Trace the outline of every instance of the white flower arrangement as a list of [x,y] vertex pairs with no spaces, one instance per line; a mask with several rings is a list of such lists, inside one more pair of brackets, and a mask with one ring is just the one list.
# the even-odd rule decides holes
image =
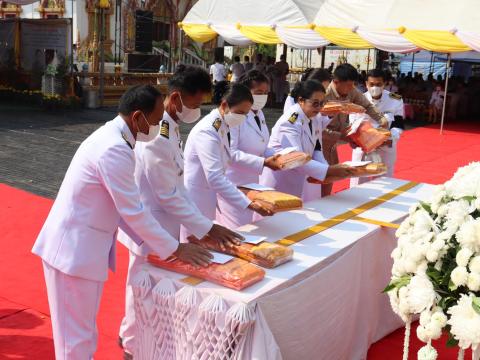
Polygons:
[[397,230],[398,243],[391,255],[394,261],[391,280],[384,292],[388,293],[393,311],[406,323],[404,359],[408,358],[408,345],[410,333],[410,324],[415,315],[420,315],[420,323],[417,329],[417,337],[426,344],[418,353],[418,359],[433,360],[437,359],[437,351],[431,346],[431,341],[439,339],[444,331],[450,335],[446,346],[460,346],[460,357],[465,349],[471,348],[475,351],[480,343],[480,161],[458,169],[450,180],[436,188],[430,202],[417,204],[410,209],[409,214]]

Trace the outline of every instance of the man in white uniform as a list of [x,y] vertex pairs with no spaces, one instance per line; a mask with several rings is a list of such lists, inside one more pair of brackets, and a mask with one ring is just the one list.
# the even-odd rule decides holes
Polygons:
[[210,70],[210,74],[214,83],[214,84],[226,80],[227,72],[222,60],[221,56],[216,56],[215,59],[215,63],[211,65]]
[[[175,239],[179,239],[181,223],[200,240],[207,234],[220,242],[220,246],[232,246],[238,244],[241,236],[219,225],[215,224],[201,213],[186,193],[184,186],[183,152],[179,126],[179,122],[192,123],[198,120],[201,114],[200,107],[206,94],[210,93],[212,85],[208,73],[200,67],[179,65],[176,71],[169,80],[169,94],[164,103],[165,109],[160,126],[160,132],[154,140],[148,143],[137,144],[135,148],[136,163],[135,180],[140,189],[142,201],[155,218]],[[135,315],[133,299],[133,291],[129,281],[135,273],[139,266],[145,263],[145,257],[151,250],[145,243],[138,247],[127,234],[121,232],[118,239],[130,250],[130,259],[126,290],[126,308],[119,334],[125,353],[132,354],[134,346],[134,331]]]
[[234,82],[238,82],[241,76],[245,73],[245,69],[243,64],[240,62],[240,58],[239,56],[235,56],[234,60],[236,61],[231,65],[232,78],[231,81]]
[[104,282],[107,278],[108,268],[115,269],[115,243],[117,230],[119,226],[138,243],[145,241],[163,260],[172,254],[191,263],[208,265],[211,255],[201,248],[192,244],[179,244],[175,238],[168,234],[142,204],[138,188],[134,182],[135,158],[133,150],[137,141],[151,141],[158,132],[158,124],[164,109],[161,94],[153,86],[137,86],[128,90],[120,99],[119,116],[105,124],[86,139],[80,146],[73,158],[49,215],[31,251],[42,258],[51,315],[56,359],[92,359],[96,350],[97,340],[96,318]]
[[[388,171],[386,176],[393,177],[397,153],[396,146],[401,134],[404,129],[404,107],[403,101],[400,95],[388,91],[384,89],[385,83],[385,73],[381,70],[375,69],[368,72],[366,84],[368,90],[364,95],[378,110],[388,121],[390,131],[392,135],[392,142],[385,145],[375,151],[381,158],[383,163],[387,165]],[[371,160],[371,157],[363,152],[361,148],[357,146],[352,153],[352,161]],[[352,178],[350,181],[350,187],[369,181],[369,178]],[[359,115],[350,115],[351,120],[355,120]],[[373,126],[378,126],[376,122],[372,121]],[[369,116],[367,115],[360,115],[361,116]]]

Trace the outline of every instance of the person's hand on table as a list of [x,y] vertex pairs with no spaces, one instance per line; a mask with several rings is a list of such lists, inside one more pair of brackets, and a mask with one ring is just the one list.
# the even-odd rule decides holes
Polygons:
[[384,117],[382,117],[378,123],[381,128],[389,130],[388,129],[388,120]]
[[269,168],[274,171],[281,170],[281,167],[279,166],[278,159],[280,156],[280,154],[276,154],[267,158],[265,158],[264,165],[265,167]]
[[242,240],[244,240],[244,237],[237,233],[227,228],[217,224],[213,224],[213,225],[208,234],[211,238],[217,241],[219,245],[221,250],[224,251],[228,248],[232,248],[232,247],[240,245]]
[[343,178],[347,178],[354,174],[353,169],[353,168],[347,165],[341,164],[334,164],[336,165],[332,165],[328,168],[326,177],[338,178],[343,179]]
[[259,202],[257,201],[252,201],[248,207],[249,209],[254,211],[261,215],[262,216],[271,216],[274,214],[271,210],[267,208]]
[[211,253],[207,250],[195,244],[189,243],[180,243],[177,249],[173,255],[177,258],[190,264],[196,267],[207,267],[210,263],[213,257]]

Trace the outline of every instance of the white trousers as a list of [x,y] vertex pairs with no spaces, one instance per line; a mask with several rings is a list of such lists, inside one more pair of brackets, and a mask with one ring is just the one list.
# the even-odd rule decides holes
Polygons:
[[146,257],[137,255],[133,252],[129,250],[129,265],[128,269],[126,286],[125,315],[121,323],[119,335],[122,340],[122,344],[125,351],[133,355],[135,338],[135,316],[134,301],[133,290],[130,282],[132,278],[141,266],[146,263]]
[[68,275],[52,267],[43,261],[44,274],[46,283],[52,327],[56,360],[92,360],[97,347],[98,333],[96,323],[96,319],[104,284],[104,282],[94,281]]

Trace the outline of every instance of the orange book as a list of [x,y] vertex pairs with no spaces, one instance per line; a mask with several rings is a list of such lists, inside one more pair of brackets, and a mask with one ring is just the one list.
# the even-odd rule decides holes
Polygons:
[[235,290],[241,290],[250,286],[260,281],[264,278],[265,274],[264,270],[244,260],[236,258],[229,261],[224,264],[212,263],[207,267],[199,267],[197,268],[190,264],[176,258],[164,260],[153,254],[148,254],[148,260],[151,264],[160,268],[209,281]]
[[239,189],[252,201],[257,201],[261,203],[267,208],[274,213],[291,210],[300,209],[303,207],[303,203],[301,199],[293,195],[288,194],[280,192],[273,190],[268,190],[262,191],[245,188],[240,186]]
[[279,156],[276,160],[282,170],[288,170],[296,168],[305,164],[311,160],[312,158],[310,155],[303,152],[297,151],[292,151],[292,152]]
[[[360,177],[379,176],[385,174],[387,171],[387,166],[383,163],[371,163],[361,166],[351,166],[352,174],[347,178],[356,177]],[[346,178],[331,177],[326,177],[323,181],[316,179],[312,177],[308,177],[307,182],[315,184],[326,184],[345,179]]]
[[[378,129],[374,128],[369,121],[362,121],[356,131],[349,135],[347,137],[353,141],[356,145],[360,146],[365,153],[369,153],[375,150],[379,147],[383,145],[389,140],[391,136],[390,132],[386,130]],[[349,129],[346,130],[349,132]]]
[[225,252],[219,247],[218,242],[211,238],[208,235],[199,240],[192,236],[188,238],[189,241],[211,250],[238,257],[263,267],[269,268],[273,268],[291,260],[294,252],[291,248],[281,245],[264,241],[257,244],[252,244],[245,242],[242,243],[238,246],[230,247],[232,248],[226,247]]

